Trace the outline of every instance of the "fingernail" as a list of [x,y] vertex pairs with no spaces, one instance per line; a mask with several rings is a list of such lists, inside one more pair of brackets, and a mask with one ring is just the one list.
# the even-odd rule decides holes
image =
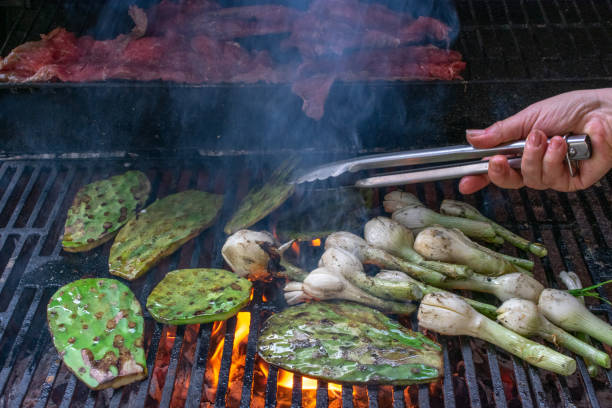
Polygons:
[[466,129],[466,137],[471,138],[473,138],[481,136],[485,134],[486,130],[484,129]]
[[555,150],[557,150],[561,149],[563,141],[556,137],[551,140],[551,148]]
[[533,131],[528,137],[528,141],[527,141],[531,147],[535,148],[539,148],[542,144],[543,138],[541,133],[536,131]]

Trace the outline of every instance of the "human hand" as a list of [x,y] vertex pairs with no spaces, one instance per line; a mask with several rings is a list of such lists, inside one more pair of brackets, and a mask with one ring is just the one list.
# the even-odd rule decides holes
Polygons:
[[[467,130],[466,135],[468,142],[478,148],[488,148],[521,139],[527,139],[522,157],[521,172],[511,169],[505,156],[495,156],[490,159],[488,174],[463,177],[458,186],[462,194],[471,194],[483,188],[491,182],[500,187],[515,189],[525,186],[540,190],[551,188],[555,190],[567,192],[587,188],[604,176],[612,167],[612,88],[593,90],[584,90],[565,93],[537,102],[516,114],[485,129]],[[591,137],[592,151],[591,158],[580,163],[580,169],[577,176],[571,178],[565,159],[567,148],[562,136],[568,133],[579,134],[587,134]]]

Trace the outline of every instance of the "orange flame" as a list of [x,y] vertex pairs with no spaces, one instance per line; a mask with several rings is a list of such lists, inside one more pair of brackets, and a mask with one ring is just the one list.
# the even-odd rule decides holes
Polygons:
[[311,241],[311,245],[314,247],[320,247],[321,245],[321,239],[319,238],[317,238]]
[[294,241],[291,245],[291,247],[298,257],[300,254],[300,247],[297,241]]

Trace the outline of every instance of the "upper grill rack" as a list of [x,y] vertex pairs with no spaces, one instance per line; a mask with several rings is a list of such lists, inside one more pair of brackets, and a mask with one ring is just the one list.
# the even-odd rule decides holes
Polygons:
[[[454,47],[462,53],[468,65],[465,78],[471,81],[602,79],[612,79],[610,69],[612,58],[612,5],[610,1],[540,0],[455,0],[460,23],[460,31]],[[104,2],[68,0],[60,1],[28,0],[29,7],[13,7],[0,9],[0,40],[0,55],[5,56],[10,50],[26,41],[38,40],[40,34],[46,33],[56,26],[62,26],[81,35],[93,31],[102,10],[109,16]],[[106,38],[129,30],[127,15],[120,6],[110,11],[112,18],[107,18],[105,24],[97,24],[96,33]],[[141,0],[135,2],[145,7],[156,2],[151,0]],[[433,8],[447,7],[444,0],[436,0]],[[248,3],[248,1],[227,2],[231,4]],[[125,9],[128,4],[121,3]]]
[[[86,274],[106,276],[105,254],[109,245],[91,255],[78,255],[73,271],[56,272],[52,267],[37,267],[58,258],[60,251],[59,239],[68,206],[79,186],[122,170],[124,161],[7,162],[0,167],[0,314],[0,406],[18,406],[23,403],[29,406],[175,406],[177,400],[185,401],[185,406],[200,406],[209,351],[212,347],[212,324],[174,328],[157,324],[147,316],[145,331],[149,376],[145,381],[113,391],[92,392],[68,373],[55,352],[45,322],[46,303],[58,285]],[[608,406],[612,398],[612,372],[608,370],[592,381],[581,358],[575,375],[565,378],[540,371],[481,342],[468,339],[438,337],[444,348],[445,373],[442,384],[393,388],[391,395],[385,387],[342,387],[342,407],[362,406],[353,400],[354,391],[367,396],[369,407],[385,406],[391,396],[395,407],[418,405],[422,407],[485,407]],[[583,192],[568,194],[527,190],[509,191],[489,188],[474,197],[462,197],[451,182],[420,185],[413,191],[432,208],[444,198],[463,199],[478,207],[485,214],[529,238],[540,240],[550,249],[549,257],[536,262],[535,276],[555,287],[554,273],[563,269],[577,271],[585,284],[610,278],[610,245],[612,225],[608,208],[612,179],[610,175],[598,185]],[[224,167],[222,163],[168,163],[139,162],[130,164],[146,172],[152,182],[153,199],[189,188],[226,193],[226,206],[217,224],[153,270],[144,278],[129,284],[143,305],[149,292],[167,271],[175,268],[205,266],[222,267],[220,248],[224,239],[222,225],[254,180],[260,179],[261,173],[241,172],[226,177],[216,176],[209,169]],[[248,307],[251,317],[239,403],[241,407],[257,406],[256,401],[267,407],[286,406],[277,393],[279,370],[270,367],[262,401],[253,396],[257,333],[263,318],[282,307],[280,291],[265,292],[269,302],[261,301],[266,287],[257,284],[252,304]],[[228,400],[228,384],[236,317],[226,323],[215,406],[224,406]],[[324,407],[333,401],[326,383],[319,383],[316,393],[316,407]],[[301,382],[295,378],[290,405],[298,408],[302,401]],[[593,309],[612,318],[609,306],[598,306]],[[79,260],[83,259],[90,270],[79,270]],[[408,324],[416,328],[414,317]]]

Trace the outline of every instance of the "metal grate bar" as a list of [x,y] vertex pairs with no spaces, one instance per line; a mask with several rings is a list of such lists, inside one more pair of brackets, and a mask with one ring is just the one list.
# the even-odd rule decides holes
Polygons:
[[316,402],[316,407],[318,408],[327,407],[328,405],[328,385],[327,383],[320,380],[318,382],[317,380]]
[[203,382],[206,366],[212,328],[212,323],[201,325],[200,326],[195,355],[195,363],[192,368],[186,404],[186,408],[194,408],[199,407],[202,391]]
[[353,408],[353,386],[343,385],[342,388],[342,407],[345,408]]
[[265,394],[265,403],[264,408],[272,408],[276,407],[276,395],[277,383],[278,369],[275,365],[270,365],[268,374],[267,378]]
[[173,392],[177,366],[182,345],[183,345],[183,338],[185,330],[185,326],[182,325],[177,327],[173,346],[170,355],[170,363],[168,367],[164,384],[161,402],[160,403],[160,407],[169,407],[171,402],[172,392]]
[[35,294],[33,300],[23,321],[23,323],[18,333],[14,339],[10,351],[0,372],[0,393],[3,392],[10,373],[15,364],[21,346],[25,340],[25,336],[29,330],[31,324],[42,298],[43,291],[39,289]]
[[52,166],[50,174],[43,189],[40,193],[38,197],[36,198],[36,202],[34,207],[25,226],[27,229],[33,228],[35,220],[37,219],[42,208],[43,204],[46,200],[50,190],[55,182],[58,175],[58,171],[56,166]]
[[232,358],[232,353],[237,317],[233,317],[226,321],[226,330],[224,338],[224,343],[221,363],[218,376],[218,380],[215,401],[215,406],[219,408],[225,406],[225,401],[229,380],[229,374]]
[[[369,385],[368,387],[367,385],[368,402],[369,408],[374,408],[378,407],[378,387],[376,386]],[[327,406],[327,403],[326,405],[323,406]]]
[[575,356],[578,369],[580,374],[582,378],[582,383],[585,388],[590,405],[594,408],[599,408],[600,406],[596,395],[595,390],[586,366],[584,359],[581,357]]
[[[446,338],[443,347],[444,378],[443,389],[444,400],[444,404],[445,408],[455,408],[456,405],[455,400],[455,396],[454,389],[452,381],[453,380],[452,373],[450,365],[450,361],[448,347],[451,341],[451,338]],[[440,340],[444,339],[442,337]]]
[[[241,394],[240,406],[245,408],[250,405],[251,391],[253,380],[253,375],[255,359],[257,352],[257,341],[260,324],[260,306],[262,295],[262,290],[261,286],[257,285],[254,290],[253,299],[255,300],[251,309],[251,317],[248,336],[242,387]],[[294,378],[294,383],[292,399],[293,406],[293,399],[296,394],[296,389],[299,389],[300,405],[301,403],[301,379]]]
[[499,363],[497,358],[497,354],[494,347],[490,343],[487,346],[487,356],[491,374],[493,396],[495,403],[496,407],[503,408],[507,407],[501,375],[499,367]]
[[[58,356],[53,362],[50,367],[47,373],[46,380],[42,385],[40,394],[35,408],[44,408],[47,404],[50,394],[54,384],[62,362],[61,358]],[[51,379],[51,381],[48,380]]]
[[[291,407],[297,408],[302,406],[302,377],[296,373],[294,373],[293,385],[291,401]],[[249,355],[247,351],[247,357]],[[244,396],[244,390],[243,393]]]
[[[404,387],[400,386],[394,386],[393,389],[393,408],[404,408],[405,406],[404,395]],[[343,402],[343,408],[345,407],[344,403],[344,399]],[[351,405],[352,408],[352,403]],[[351,401],[352,402],[352,398]]]
[[153,370],[162,332],[163,325],[155,323],[151,340],[147,349],[147,371],[149,374],[142,382],[138,383],[138,390],[130,395],[130,400],[127,406],[144,406],[144,405],[151,380],[151,374]]
[[26,166],[16,166],[15,172],[12,176],[11,182],[5,191],[3,196],[0,200],[0,213],[3,213],[7,204],[24,172]]
[[5,226],[7,229],[13,227],[25,204],[40,174],[41,168],[37,166],[30,175],[28,182],[24,189],[21,193],[19,200],[17,204],[13,210],[7,223]]
[[469,338],[461,336],[459,338],[460,346],[465,368],[465,378],[467,383],[471,407],[481,407],[481,403],[478,384],[476,377],[476,373],[471,349],[469,345]]
[[5,54],[6,48],[13,34],[25,15],[25,9],[22,9],[15,21],[11,27],[5,39],[5,40],[0,47],[0,56],[6,55]]
[[26,40],[32,32],[33,29],[35,25],[35,23],[39,16],[45,2],[46,1],[42,0],[37,8],[33,17],[28,27],[19,42],[20,44],[26,41]]
[[65,390],[62,401],[59,407],[60,408],[69,408],[70,405],[72,400],[77,383],[76,377],[74,375],[70,376],[70,377]]

